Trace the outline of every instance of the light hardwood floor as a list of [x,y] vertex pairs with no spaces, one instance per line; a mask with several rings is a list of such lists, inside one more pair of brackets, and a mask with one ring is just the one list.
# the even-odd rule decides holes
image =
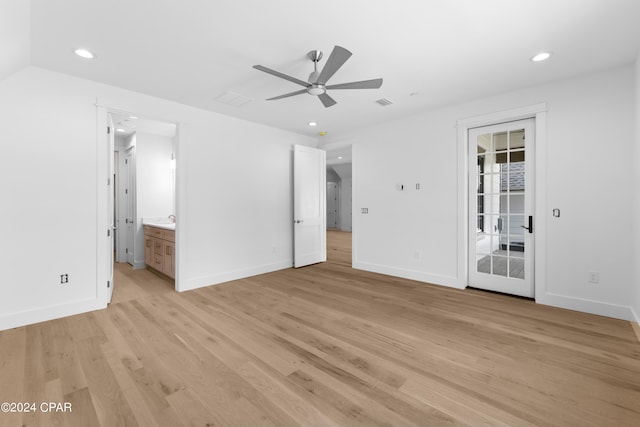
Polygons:
[[473,290],[456,290],[350,269],[350,234],[331,231],[328,236],[329,262],[296,270],[290,269],[184,293],[174,293],[171,282],[147,271],[135,271],[117,266],[114,302],[105,310],[0,332],[0,402],[71,402],[72,412],[0,413],[0,426],[287,426],[291,425],[496,426],[640,426],[640,346],[628,322],[537,305],[527,300]]

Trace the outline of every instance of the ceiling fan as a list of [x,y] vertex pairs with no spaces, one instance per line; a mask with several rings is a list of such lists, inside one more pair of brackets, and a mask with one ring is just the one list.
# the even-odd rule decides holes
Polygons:
[[318,50],[312,50],[306,54],[314,64],[314,70],[309,76],[308,81],[304,81],[282,73],[261,65],[254,65],[253,68],[273,75],[292,82],[304,87],[303,89],[267,99],[268,100],[275,100],[306,93],[317,96],[325,107],[334,106],[337,102],[327,94],[327,90],[350,89],[375,89],[380,88],[383,82],[383,78],[355,82],[327,85],[328,80],[342,67],[352,54],[351,52],[344,48],[335,45],[326,63],[321,72],[318,72],[317,65],[324,54]]

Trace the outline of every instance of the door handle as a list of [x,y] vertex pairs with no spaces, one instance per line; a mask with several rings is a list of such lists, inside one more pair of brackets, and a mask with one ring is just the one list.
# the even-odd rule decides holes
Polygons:
[[294,220],[294,223],[297,224],[304,222],[304,220]]
[[529,216],[528,219],[528,226],[521,225],[521,227],[529,231],[530,234],[533,233],[533,227],[532,216]]

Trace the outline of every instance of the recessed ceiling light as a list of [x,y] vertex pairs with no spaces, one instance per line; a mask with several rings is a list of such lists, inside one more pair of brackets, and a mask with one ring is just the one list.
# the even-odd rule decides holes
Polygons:
[[529,59],[533,62],[539,62],[544,61],[550,58],[551,54],[550,52],[541,52],[534,56]]
[[343,157],[342,156],[338,156],[338,158],[340,161]]
[[88,59],[94,59],[95,57],[95,55],[91,52],[88,50],[81,48],[79,48],[74,50],[75,54],[83,58]]
[[317,126],[317,123],[315,122],[309,122],[308,125],[312,127]]
[[120,133],[125,132],[125,129],[119,128],[118,128],[115,130],[118,132],[122,132]]

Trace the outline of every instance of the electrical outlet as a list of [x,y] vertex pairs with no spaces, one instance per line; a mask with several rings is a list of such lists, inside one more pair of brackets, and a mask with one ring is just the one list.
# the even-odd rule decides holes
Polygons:
[[588,282],[591,283],[599,283],[599,272],[589,272],[588,275]]
[[61,274],[60,277],[60,282],[61,284],[65,284],[69,282],[68,274]]

